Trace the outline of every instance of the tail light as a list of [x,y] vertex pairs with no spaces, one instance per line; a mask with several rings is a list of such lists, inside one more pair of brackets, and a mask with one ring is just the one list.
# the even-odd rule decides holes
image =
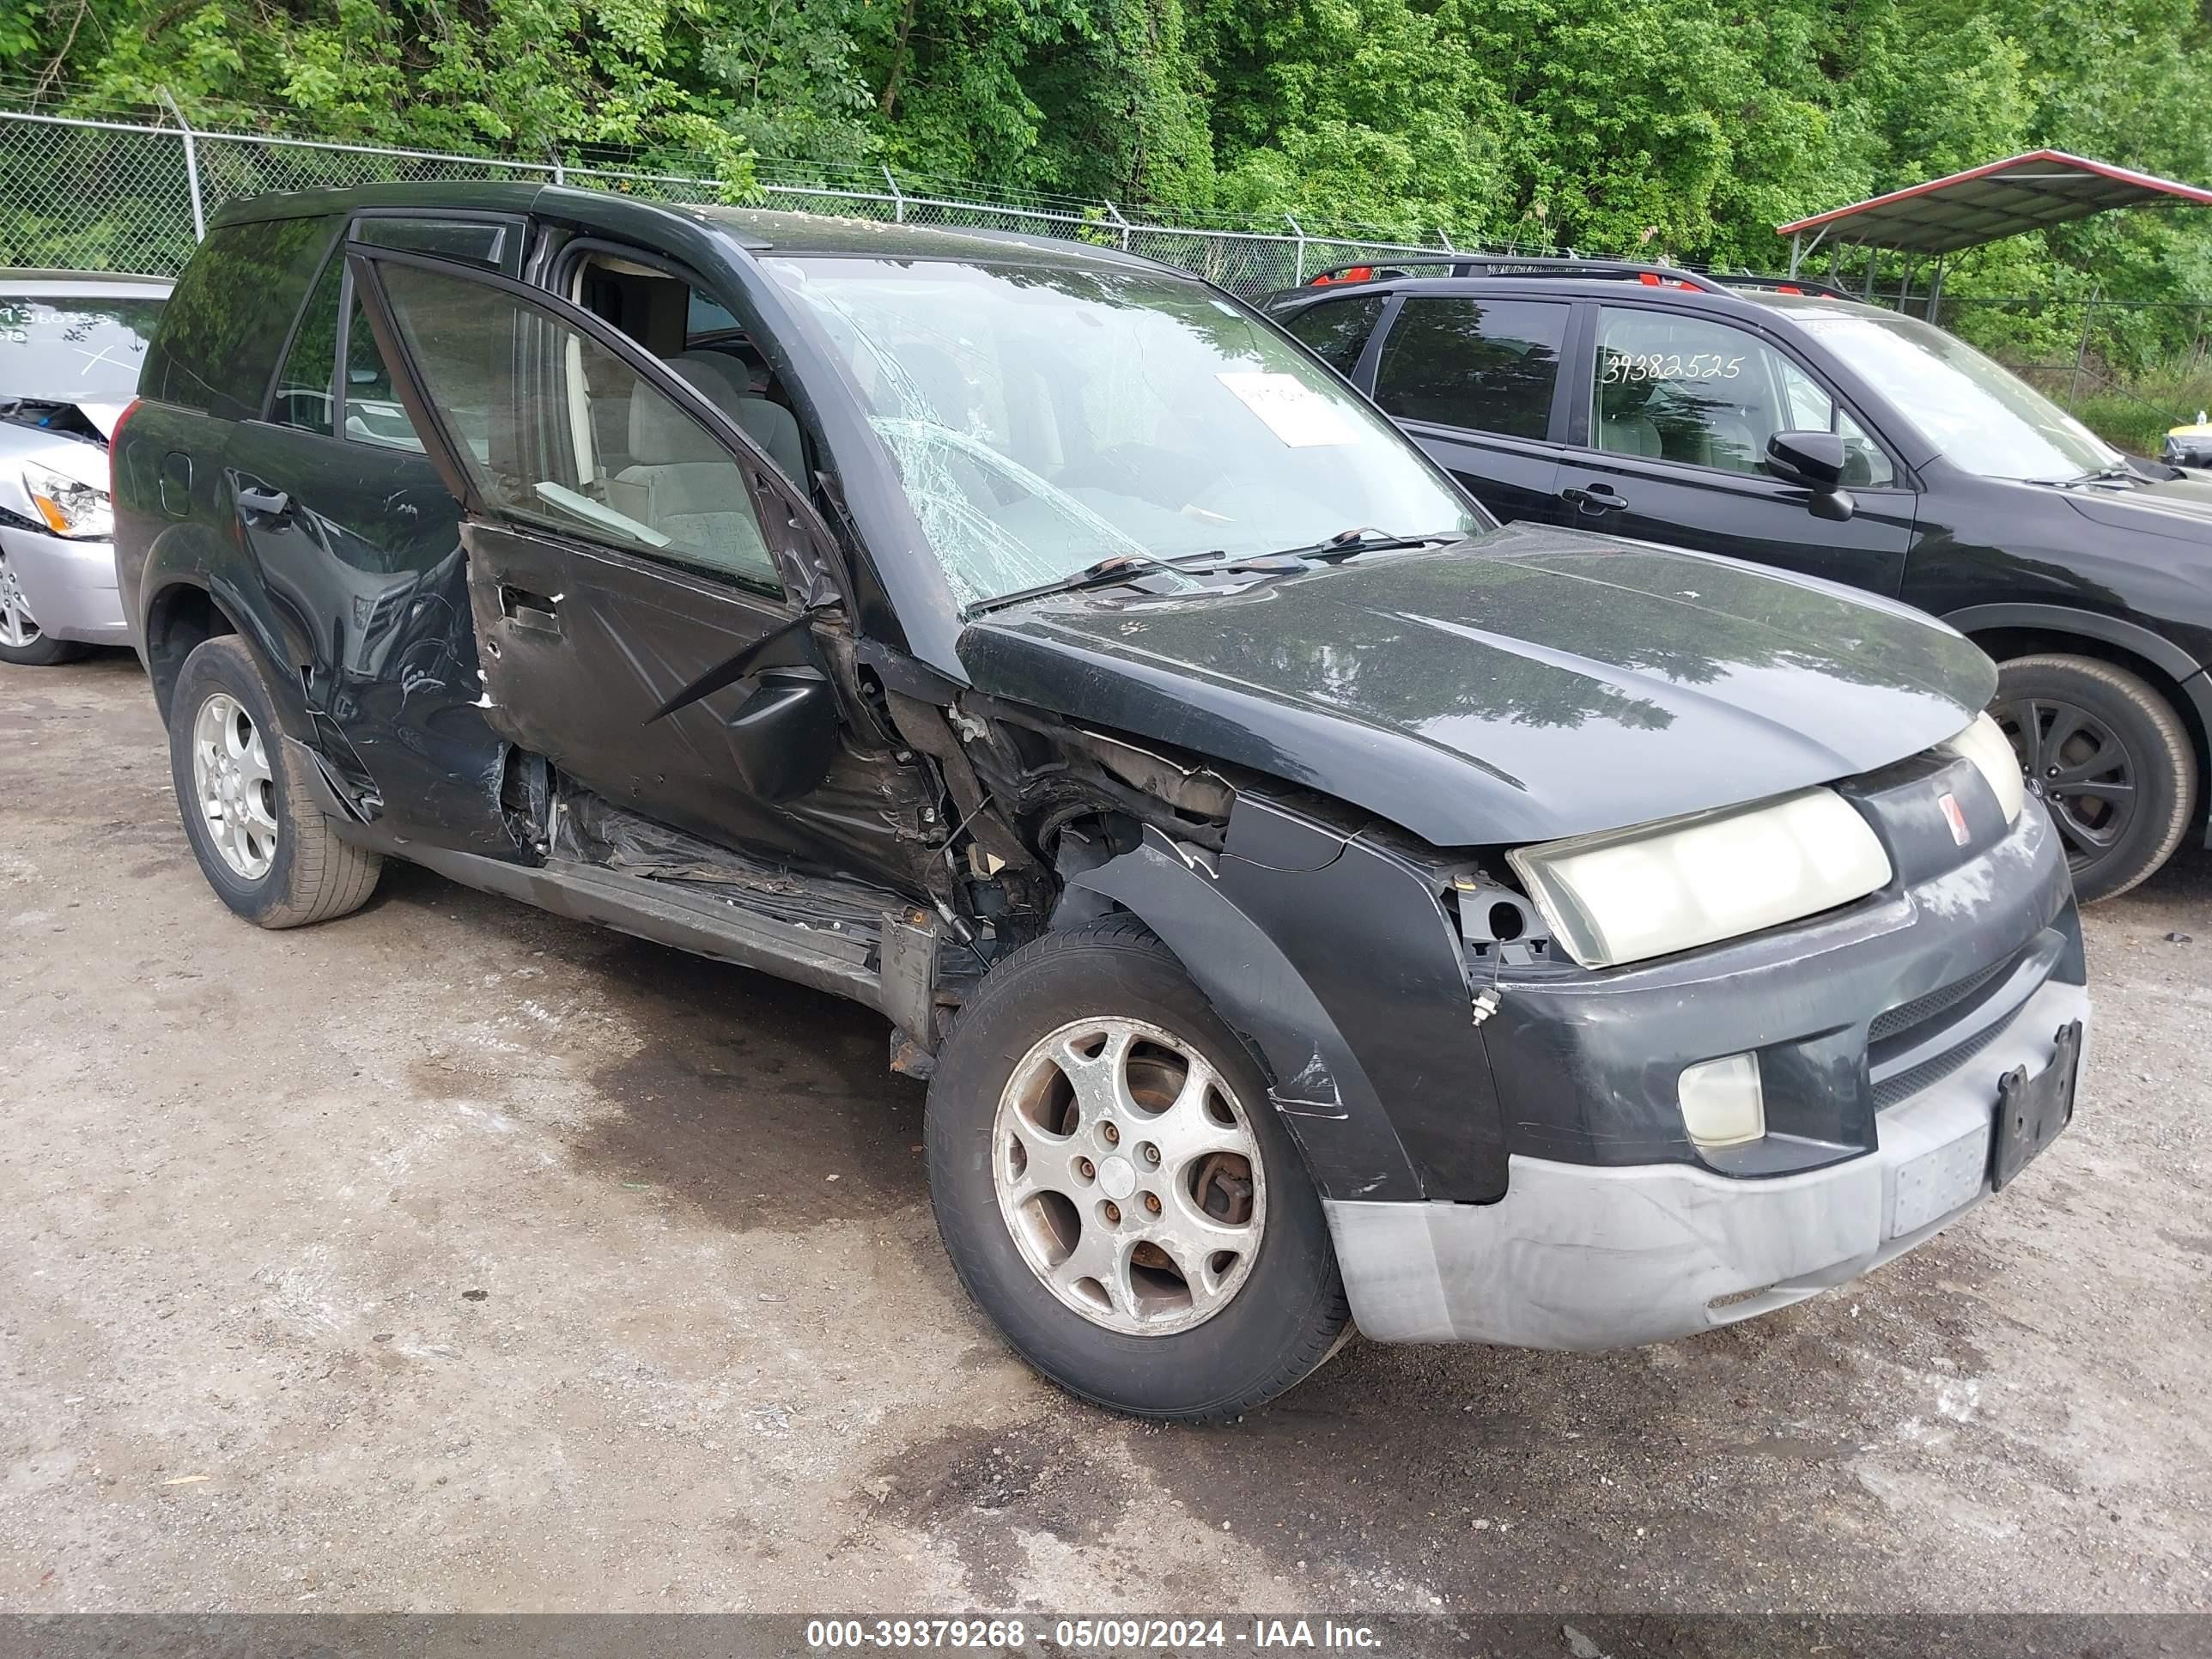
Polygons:
[[110,498],[114,498],[114,459],[118,451],[126,426],[143,404],[143,399],[134,397],[118,417],[108,435],[107,450],[110,465]]
[[1783,295],[1802,297],[1804,292],[1802,289],[1793,285],[1779,285],[1774,291],[1778,294]]
[[1662,280],[1654,273],[1647,271],[1638,274],[1638,280],[1642,285],[1657,287],[1662,285]]
[[108,434],[107,446],[111,457],[119,444],[127,424],[143,405],[143,398],[133,398],[118,416]]

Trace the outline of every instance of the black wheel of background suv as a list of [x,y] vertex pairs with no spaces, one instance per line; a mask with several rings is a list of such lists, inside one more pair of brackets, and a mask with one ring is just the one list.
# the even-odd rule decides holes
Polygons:
[[2179,845],[2191,819],[2197,781],[2195,756],[2189,733],[2170,705],[2137,676],[2100,660],[2068,654],[2038,654],[2003,662],[1991,714],[2012,741],[2030,790],[2043,798],[2064,842],[2079,900],[2087,903],[2125,892],[2160,867]]
[[926,1134],[931,1194],[942,1237],[963,1283],[1021,1356],[1053,1382],[1091,1402],[1147,1418],[1199,1421],[1228,1419],[1273,1399],[1323,1363],[1347,1331],[1348,1310],[1319,1197],[1267,1097],[1261,1069],[1158,939],[1128,917],[1034,940],[995,968],[957,1019],[929,1088]]
[[173,777],[187,836],[207,880],[231,910],[264,927],[280,930],[335,918],[358,909],[375,890],[381,857],[350,846],[334,835],[283,742],[269,693],[253,659],[237,635],[207,640],[191,653],[179,673],[168,720]]

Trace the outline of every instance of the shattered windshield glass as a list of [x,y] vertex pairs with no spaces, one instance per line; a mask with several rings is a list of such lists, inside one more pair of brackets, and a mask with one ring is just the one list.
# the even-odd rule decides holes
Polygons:
[[1363,526],[1393,535],[1478,532],[1481,521],[1399,434],[1327,371],[1238,308],[1198,284],[1158,275],[1054,266],[824,258],[771,260],[775,276],[811,307],[849,367],[918,516],[963,605],[1061,578],[1114,556],[1251,555],[1312,544]]

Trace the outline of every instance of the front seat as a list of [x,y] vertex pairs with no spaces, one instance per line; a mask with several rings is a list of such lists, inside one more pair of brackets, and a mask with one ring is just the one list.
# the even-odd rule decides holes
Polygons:
[[801,433],[795,417],[787,408],[752,390],[750,371],[743,362],[726,353],[684,352],[665,360],[667,365],[711,403],[731,417],[769,453],[790,482],[805,487],[805,471]]
[[716,566],[774,579],[774,569],[740,467],[726,448],[689,416],[659,396],[642,392],[629,400],[629,449],[632,462],[606,481],[607,504],[684,546],[708,555]]

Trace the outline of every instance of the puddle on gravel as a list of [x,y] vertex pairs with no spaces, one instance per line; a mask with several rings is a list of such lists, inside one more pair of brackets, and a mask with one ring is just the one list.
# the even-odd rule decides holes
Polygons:
[[1066,1421],[1058,1415],[994,1430],[959,1428],[884,1458],[873,1472],[885,1489],[880,1512],[898,1524],[922,1533],[958,1557],[978,1607],[1008,1607],[1018,1603],[1018,1580],[1027,1565],[1024,1536],[1043,1534],[1077,1549],[1099,1543],[1119,1519],[1132,1498],[1127,1476],[1111,1473],[1096,1455],[1098,1440],[1137,1431],[1099,1413]]

